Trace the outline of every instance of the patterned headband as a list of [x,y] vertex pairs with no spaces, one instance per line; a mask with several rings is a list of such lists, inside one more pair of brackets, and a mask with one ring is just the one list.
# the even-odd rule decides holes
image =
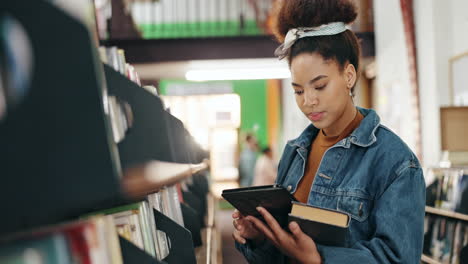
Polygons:
[[343,32],[351,28],[342,22],[334,22],[332,23],[326,24],[316,27],[302,27],[290,29],[286,35],[284,43],[279,46],[275,51],[275,56],[277,56],[280,60],[284,58],[288,55],[290,49],[298,39],[306,37],[322,36],[329,35],[335,35]]

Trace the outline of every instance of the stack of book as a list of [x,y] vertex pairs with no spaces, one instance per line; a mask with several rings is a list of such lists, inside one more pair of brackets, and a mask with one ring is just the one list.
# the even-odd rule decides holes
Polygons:
[[468,214],[468,177],[467,170],[462,168],[433,168],[427,171],[427,178],[431,178],[434,180],[428,185],[427,190],[426,205],[446,210],[459,212],[460,213]]
[[141,82],[138,74],[134,67],[130,64],[126,62],[125,54],[124,50],[114,46],[108,47],[101,46],[99,49],[99,54],[102,62],[103,62],[110,66],[114,69],[122,74],[132,81],[136,83],[141,86]]
[[262,220],[264,220],[256,208],[260,206],[269,211],[272,215],[283,228],[288,230],[287,224],[293,221],[297,223],[303,232],[308,235],[317,243],[332,246],[345,246],[348,233],[348,229],[351,218],[349,214],[332,209],[318,207],[298,202],[291,193],[281,186],[275,185],[269,186],[257,186],[223,190],[222,196],[245,216],[250,215],[257,217]]
[[425,225],[424,248],[423,253],[432,259],[441,263],[456,264],[466,263],[468,260],[466,254],[462,255],[462,251],[468,251],[468,222],[436,215],[427,215],[425,219]]
[[266,22],[269,11],[271,7],[271,2],[267,0],[248,1],[244,0],[233,1],[227,0],[207,1],[209,0],[194,0],[186,2],[185,0],[161,0],[159,1],[134,1],[129,5],[132,17],[142,34],[144,38],[180,38],[251,35],[259,35],[263,34],[261,24]]
[[425,223],[424,246],[423,253],[431,259],[440,263],[449,263],[453,264],[466,263],[468,251],[468,178],[465,168],[431,168],[426,173],[426,178],[434,180],[427,186],[426,197],[426,212]]
[[131,106],[126,102],[122,100],[115,96],[112,95],[108,97],[109,115],[112,127],[112,130],[115,143],[121,142],[124,138],[128,130],[132,127],[133,123],[133,114]]
[[184,222],[180,202],[181,197],[179,195],[177,191],[177,186],[169,186],[171,187],[166,187],[162,189],[157,193],[155,193],[149,196],[148,199],[153,201],[152,206],[157,210],[163,213],[177,223],[182,226],[184,226]]
[[[122,263],[122,255],[118,235],[127,240],[159,261],[163,261],[171,252],[171,240],[167,234],[156,225],[157,216],[152,210],[156,210],[174,221],[178,225],[184,228],[184,218],[182,211],[180,183],[172,186],[168,186],[155,193],[149,195],[142,201],[97,211],[84,215],[78,220],[48,227],[42,227],[31,231],[14,234],[0,240],[0,263],[86,263],[110,263],[117,264]],[[190,230],[193,236],[200,236],[200,223],[197,230]],[[198,222],[198,215],[189,219],[185,219],[188,222]],[[31,259],[37,262],[27,262]],[[184,207],[190,207],[184,203]],[[185,184],[186,186],[194,184]]]
[[0,249],[0,263],[49,263],[53,264],[82,263],[112,263],[123,264],[121,250],[113,218],[106,216],[100,217],[94,217],[84,220],[76,221],[42,228],[29,232],[18,234],[2,239]]
[[138,247],[159,260],[164,259],[169,253],[169,244],[165,233],[157,228],[155,221],[155,217],[148,201],[139,202],[99,211],[93,213],[90,215],[97,215],[104,214],[112,217],[115,223],[115,227],[118,234],[131,242]]

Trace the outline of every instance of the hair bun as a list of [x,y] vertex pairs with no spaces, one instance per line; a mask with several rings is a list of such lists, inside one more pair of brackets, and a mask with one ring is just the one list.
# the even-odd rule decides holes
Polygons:
[[278,0],[280,1],[277,12],[276,24],[273,31],[280,42],[283,42],[288,30],[292,28],[303,27],[313,27],[334,22],[343,22],[348,24],[354,21],[357,16],[357,9],[354,3],[350,0]]

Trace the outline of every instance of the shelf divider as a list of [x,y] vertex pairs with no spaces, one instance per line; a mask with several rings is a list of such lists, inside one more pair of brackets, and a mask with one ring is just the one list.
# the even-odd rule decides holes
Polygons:
[[435,215],[443,216],[451,218],[468,222],[468,215],[463,214],[446,210],[442,209],[434,208],[435,207],[426,206],[425,211],[430,214]]
[[192,264],[196,264],[195,252],[192,240],[192,236],[189,230],[181,226],[165,215],[157,210],[153,209],[155,219],[158,230],[165,232],[169,239],[170,245],[169,255],[163,260],[169,263],[177,263]]
[[190,177],[195,173],[208,168],[208,160],[206,160],[199,164],[191,164],[157,161],[153,161],[137,166],[125,170],[122,180],[122,187],[125,194],[132,199],[138,199],[157,191],[163,187],[172,185],[186,178]]
[[441,264],[441,262],[439,262],[433,259],[428,256],[423,254],[421,258],[422,262],[430,264]]
[[163,262],[159,261],[148,254],[123,237],[119,236],[119,240],[121,248],[123,260],[124,264],[132,264],[136,263],[143,264],[166,264],[166,262]]

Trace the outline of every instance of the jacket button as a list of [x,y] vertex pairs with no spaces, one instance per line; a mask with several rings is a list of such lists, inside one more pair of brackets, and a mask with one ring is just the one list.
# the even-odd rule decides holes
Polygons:
[[291,191],[292,190],[292,186],[290,185],[288,185],[287,188],[288,191]]

